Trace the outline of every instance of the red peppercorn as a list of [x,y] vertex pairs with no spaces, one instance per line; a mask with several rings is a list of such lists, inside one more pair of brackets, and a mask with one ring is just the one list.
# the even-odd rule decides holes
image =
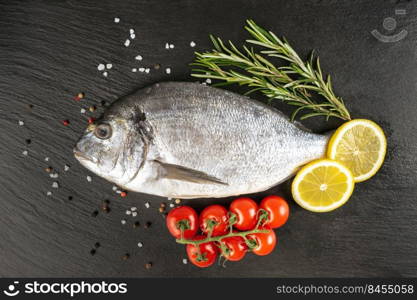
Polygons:
[[96,118],[91,117],[88,119],[88,123],[90,124],[94,123],[95,119]]
[[64,126],[68,126],[70,124],[69,120],[63,120],[62,122]]
[[122,197],[126,197],[127,196],[127,192],[123,191],[120,193],[121,198]]
[[77,94],[78,95],[74,97],[75,102],[76,101],[79,101],[84,98],[84,93],[81,92]]

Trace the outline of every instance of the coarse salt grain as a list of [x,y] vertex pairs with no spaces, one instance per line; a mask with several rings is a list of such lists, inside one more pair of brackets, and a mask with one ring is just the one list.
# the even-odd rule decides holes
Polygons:
[[132,72],[137,72],[137,68],[132,68]]
[[128,39],[127,38],[124,44],[125,47],[128,47],[130,44],[130,40]]
[[119,23],[120,22],[120,18],[116,17],[115,16],[114,21],[115,23]]
[[146,68],[145,71],[145,73],[149,73],[150,72],[150,68]]
[[64,171],[68,171],[70,168],[70,166],[68,165],[64,165]]
[[28,154],[28,151],[26,150],[25,150],[21,153],[25,156],[29,155]]
[[189,261],[185,258],[182,260],[183,264],[187,264],[188,262]]
[[209,78],[207,78],[206,81],[207,84],[211,84],[212,82],[213,81]]
[[197,44],[193,41],[191,41],[190,44],[191,47],[195,47],[196,45]]
[[58,182],[53,182],[52,184],[52,188],[59,188],[59,186]]
[[91,176],[87,175],[89,176],[86,176],[87,181],[89,182],[93,181],[92,180]]
[[101,71],[105,69],[105,65],[103,64],[99,64],[97,68],[100,72]]
[[112,189],[114,191],[116,191],[118,189],[117,186],[113,186]]
[[48,191],[47,191],[46,195],[49,196],[53,195],[52,194],[52,192]]
[[165,71],[168,75],[169,74],[171,73],[171,68],[166,68]]
[[165,49],[169,49],[170,47],[169,43],[166,43],[165,45]]
[[169,206],[172,208],[175,206],[172,202]]
[[133,33],[134,34],[130,34],[130,37],[132,40],[135,39],[136,35]]
[[87,111],[83,108],[81,108],[80,112],[83,114]]
[[143,243],[142,242],[138,242],[138,244],[137,244],[139,248],[143,247]]
[[126,220],[122,219],[121,222],[122,225],[125,225],[126,224]]
[[169,47],[171,49],[173,49],[175,47],[174,44],[170,44]]
[[137,211],[137,207],[131,207],[131,211]]
[[111,63],[107,63],[109,64],[106,64],[106,68],[108,69],[111,69],[112,68],[112,64]]
[[130,210],[126,210],[126,215],[131,215],[132,212]]
[[132,212],[132,217],[136,217],[137,216],[137,212]]
[[145,70],[146,69],[142,67],[138,69],[140,72],[144,72]]
[[49,161],[49,157],[45,157],[45,159],[44,159],[46,162]]
[[108,73],[107,72],[103,72],[103,76],[106,77],[108,76]]
[[135,33],[134,29],[130,29],[129,32],[130,34],[134,34]]
[[149,202],[146,202],[145,205],[146,208],[149,208],[150,206]]
[[135,59],[140,61],[144,58],[140,55],[138,55],[135,57]]
[[22,126],[24,125],[24,121],[20,120],[19,119],[18,123],[21,127]]

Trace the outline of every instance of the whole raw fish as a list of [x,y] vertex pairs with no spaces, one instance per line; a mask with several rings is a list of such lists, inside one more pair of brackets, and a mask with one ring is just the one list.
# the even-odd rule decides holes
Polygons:
[[252,193],[266,190],[288,179],[303,165],[310,161],[324,156],[329,136],[311,133],[290,122],[286,116],[276,109],[244,96],[224,90],[195,83],[179,82],[166,82],[153,85],[135,92],[114,102],[94,124],[90,124],[74,149],[75,156],[86,168],[127,190],[169,197],[187,198],[220,197]]

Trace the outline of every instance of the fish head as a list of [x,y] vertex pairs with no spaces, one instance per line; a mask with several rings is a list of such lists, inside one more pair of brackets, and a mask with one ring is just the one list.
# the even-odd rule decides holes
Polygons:
[[85,167],[96,174],[108,180],[121,186],[125,185],[136,177],[144,162],[147,150],[147,146],[136,126],[131,120],[117,116],[110,115],[101,118],[92,124],[89,124],[85,132],[73,149],[74,155],[79,162]]

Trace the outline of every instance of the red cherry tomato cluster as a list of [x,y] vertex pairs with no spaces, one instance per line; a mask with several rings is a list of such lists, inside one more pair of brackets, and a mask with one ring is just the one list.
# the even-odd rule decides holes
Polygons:
[[185,244],[188,257],[193,264],[199,267],[207,267],[213,264],[219,255],[230,261],[239,261],[250,251],[261,256],[270,254],[276,246],[277,238],[273,229],[280,227],[286,223],[289,215],[289,208],[287,202],[281,197],[272,195],[263,199],[259,206],[253,199],[242,197],[234,200],[230,205],[229,210],[220,205],[212,205],[205,208],[198,216],[195,210],[188,206],[180,206],[170,211],[166,219],[166,224],[169,231],[177,240],[181,244]]

